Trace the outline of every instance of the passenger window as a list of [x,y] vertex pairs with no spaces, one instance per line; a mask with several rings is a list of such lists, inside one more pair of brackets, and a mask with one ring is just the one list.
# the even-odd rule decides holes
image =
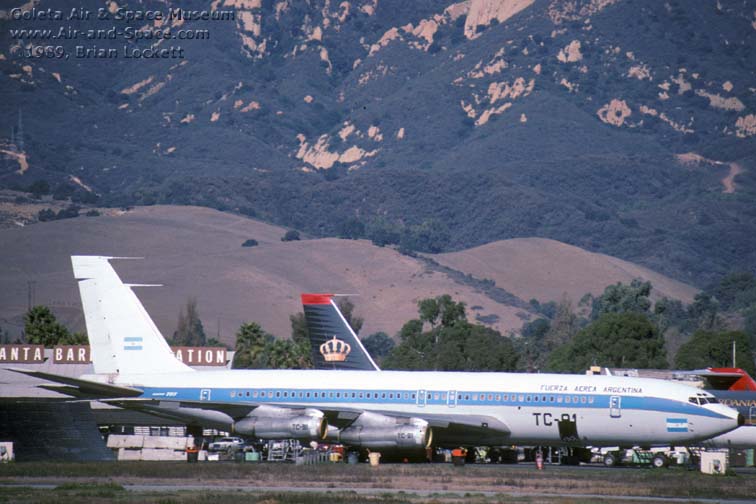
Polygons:
[[565,403],[569,403],[571,402],[571,398],[570,396],[566,396],[565,399]]
[[[519,402],[523,402],[524,401],[524,397],[523,395],[519,395]],[[513,399],[514,401],[514,397],[513,395]]]
[[563,396],[559,395],[561,396],[557,396],[556,401],[557,399],[557,403],[562,403],[564,399]]
[[596,399],[592,396],[589,396],[588,401],[590,404],[594,403],[594,399]]
[[478,395],[477,394],[473,394],[472,399],[473,401],[477,401],[478,397]]
[[493,394],[489,394],[488,397],[488,401],[492,401],[493,399]]
[[501,395],[500,394],[496,394],[495,399],[498,403],[501,399]]
[[531,402],[531,396],[527,395],[529,396],[526,396],[526,402]]
[[586,396],[581,396],[581,403],[585,404],[587,401],[587,400]]
[[437,401],[440,399],[440,394],[438,393],[434,393],[434,400]]
[[255,398],[259,397],[258,396],[258,392],[256,389],[254,392],[253,390],[252,396]]

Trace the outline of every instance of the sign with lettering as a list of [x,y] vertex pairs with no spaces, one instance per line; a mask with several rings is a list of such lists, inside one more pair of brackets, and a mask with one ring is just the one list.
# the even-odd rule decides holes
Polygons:
[[190,366],[225,366],[227,361],[227,350],[223,347],[171,347],[178,360]]
[[57,345],[53,351],[53,359],[55,364],[87,364],[91,362],[90,355],[90,347],[87,345]]
[[7,363],[44,363],[44,345],[0,345],[0,362]]

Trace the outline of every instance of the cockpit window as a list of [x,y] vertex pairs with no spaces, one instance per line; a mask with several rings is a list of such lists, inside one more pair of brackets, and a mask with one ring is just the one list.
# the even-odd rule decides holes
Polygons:
[[699,399],[696,397],[689,397],[689,402],[693,404],[700,404]]

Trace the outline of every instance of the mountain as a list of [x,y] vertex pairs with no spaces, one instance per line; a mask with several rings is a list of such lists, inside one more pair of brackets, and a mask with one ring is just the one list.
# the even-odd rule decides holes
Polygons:
[[[71,270],[70,255],[81,254],[140,257],[144,260],[119,260],[112,262],[124,281],[135,283],[155,283],[163,286],[135,290],[163,334],[170,337],[175,329],[179,311],[190,297],[196,298],[206,334],[233,345],[235,332],[244,321],[255,321],[280,338],[290,336],[289,316],[302,310],[300,292],[326,292],[350,294],[357,315],[365,319],[362,336],[381,330],[393,335],[403,323],[417,316],[417,300],[448,293],[467,304],[468,317],[504,332],[518,332],[524,322],[537,316],[527,302],[532,297],[548,302],[555,292],[568,292],[575,304],[587,291],[600,292],[608,284],[620,281],[627,283],[637,277],[651,280],[665,294],[689,301],[696,290],[655,273],[611,257],[590,253],[555,241],[512,240],[486,246],[497,253],[489,257],[486,269],[477,268],[481,248],[426,259],[407,257],[388,247],[377,247],[367,241],[327,238],[283,242],[286,229],[207,208],[182,206],[151,206],[100,216],[41,223],[20,228],[0,229],[0,285],[0,325],[11,331],[14,338],[20,331],[31,291],[32,303],[51,306],[58,317],[73,330],[84,330],[78,289]],[[536,246],[545,256],[567,257],[571,271],[541,271],[541,265],[523,260]],[[511,264],[520,264],[536,279],[528,292],[521,289],[520,276],[502,273]],[[439,267],[432,261],[456,263],[453,269]],[[248,238],[258,241],[258,246],[241,247]],[[483,281],[493,275],[497,279],[495,288]],[[574,270],[586,275],[576,280]]]
[[[21,9],[4,8],[0,36],[0,188],[22,188],[46,179],[58,197],[110,206],[166,204],[199,205],[249,215],[317,236],[345,236],[402,242],[405,249],[432,253],[453,251],[511,238],[542,237],[638,263],[682,281],[703,285],[732,270],[754,270],[756,259],[756,92],[755,9],[746,2],[626,0],[329,1],[215,0],[209,5],[198,0],[81,1],[91,19],[41,19],[38,13],[61,8],[51,0],[16,1]],[[40,40],[53,45],[49,57],[26,58],[25,51]],[[61,29],[103,38],[45,38],[44,29],[58,36]],[[170,57],[134,59],[134,51]],[[179,7],[183,15],[207,19],[169,18]]]

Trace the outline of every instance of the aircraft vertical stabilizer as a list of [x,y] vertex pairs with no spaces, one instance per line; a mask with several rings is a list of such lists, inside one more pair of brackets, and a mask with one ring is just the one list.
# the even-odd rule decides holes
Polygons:
[[380,370],[362,344],[334,302],[332,294],[302,294],[301,297],[310,338],[313,362],[315,369],[363,370],[376,371]]
[[131,286],[123,283],[109,262],[110,257],[96,256],[72,256],[74,275],[78,279],[95,373],[113,374],[168,373],[186,372],[193,370],[177,360],[167,343],[132,290]]

